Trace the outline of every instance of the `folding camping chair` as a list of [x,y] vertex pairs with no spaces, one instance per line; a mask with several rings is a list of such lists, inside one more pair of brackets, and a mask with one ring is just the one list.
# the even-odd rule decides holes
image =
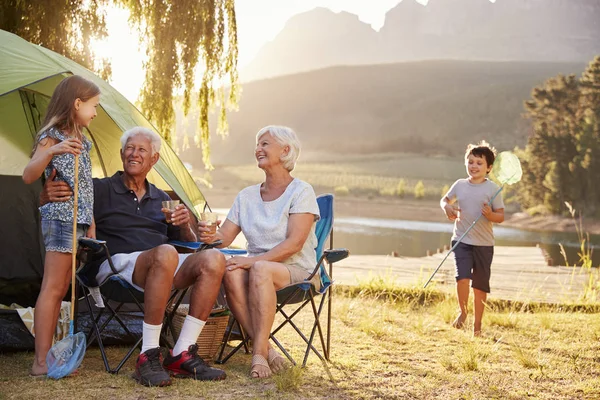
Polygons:
[[[141,344],[143,335],[133,333],[124,320],[125,315],[144,313],[144,293],[138,290],[122,279],[114,265],[105,241],[86,238],[80,238],[79,242],[81,251],[79,256],[82,262],[76,274],[80,289],[86,301],[91,322],[91,328],[87,335],[88,348],[96,340],[99,347],[106,371],[110,373],[118,373],[122,367]],[[111,368],[105,351],[102,333],[113,319],[117,322],[128,336],[135,340],[134,344],[116,367]],[[172,292],[167,305],[167,311],[164,318],[163,329],[161,333],[161,346],[172,347],[167,334],[170,329],[171,336],[175,339],[172,321],[175,313],[188,289]],[[94,275],[90,277],[91,263],[86,261],[91,257],[106,255],[108,262],[113,274],[103,282],[97,282]],[[212,246],[197,242],[190,243],[184,242],[174,242],[175,247],[184,247],[192,251],[199,251]],[[122,311],[129,304],[135,306],[135,311]],[[91,296],[95,302],[95,307],[100,311],[96,314],[90,300]]]
[[[319,243],[316,248],[317,260],[315,268],[306,281],[290,285],[277,291],[277,302],[276,313],[280,313],[285,320],[271,332],[270,338],[288,358],[292,364],[297,365],[293,358],[275,336],[283,327],[289,324],[305,342],[306,348],[302,365],[305,366],[311,349],[321,360],[330,359],[331,315],[332,293],[331,289],[332,281],[333,263],[346,258],[349,254],[348,249],[333,249],[333,195],[328,194],[317,197],[321,217],[316,226],[316,235]],[[251,339],[244,335],[243,330],[232,314],[229,326],[227,330],[216,362],[222,364],[243,347],[248,351],[248,341]],[[308,304],[310,304],[313,312],[314,321],[308,338],[292,319]],[[235,325],[240,329],[242,341],[223,358],[223,354]],[[326,299],[328,299],[326,337],[324,337],[320,320]],[[319,274],[321,281],[321,287],[319,291],[309,282],[315,274]],[[313,340],[317,331],[320,339],[323,355],[313,344]],[[283,308],[292,305],[297,305],[293,312],[289,313]],[[317,309],[315,298],[321,294],[321,300]],[[323,250],[326,243],[329,236],[329,249]],[[329,272],[325,266],[326,262],[329,266]]]

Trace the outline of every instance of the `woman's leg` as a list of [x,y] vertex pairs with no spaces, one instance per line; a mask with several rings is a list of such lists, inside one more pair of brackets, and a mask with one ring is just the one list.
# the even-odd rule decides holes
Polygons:
[[42,375],[47,373],[46,356],[52,345],[53,336],[55,331],[61,302],[67,292],[71,278],[71,267],[72,257],[71,253],[63,253],[50,251],[46,252],[42,285],[41,289],[36,302],[34,317],[35,341],[35,356],[31,371],[31,375]]
[[[266,360],[268,356],[270,331],[272,327],[274,320],[276,308],[276,291],[290,283],[290,273],[287,267],[283,264],[275,262],[259,261],[250,268],[248,288],[248,297],[251,316],[253,334],[253,355],[262,357]],[[259,378],[270,376],[270,369],[264,367],[256,369]]]
[[252,338],[254,334],[251,317],[249,309],[248,294],[249,271],[244,269],[237,269],[232,271],[226,270],[223,280],[226,295],[227,303],[229,307],[236,319],[242,327],[246,335]]

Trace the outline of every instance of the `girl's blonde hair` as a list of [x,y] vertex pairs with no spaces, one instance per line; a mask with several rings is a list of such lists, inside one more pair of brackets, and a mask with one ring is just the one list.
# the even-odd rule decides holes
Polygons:
[[83,103],[100,94],[100,89],[96,84],[78,75],[72,75],[62,80],[56,87],[51,98],[41,129],[38,131],[34,145],[33,151],[35,151],[41,134],[50,128],[55,127],[61,131],[74,132],[80,135],[80,130],[75,121],[76,111],[74,107],[75,100],[80,99]]

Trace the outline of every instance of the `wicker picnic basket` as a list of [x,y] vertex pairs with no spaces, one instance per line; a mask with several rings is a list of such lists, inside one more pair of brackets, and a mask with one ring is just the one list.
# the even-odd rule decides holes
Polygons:
[[[222,308],[220,309],[214,309],[211,313],[197,340],[198,350],[198,355],[204,359],[213,361],[222,343],[224,334],[228,324],[230,312]],[[181,304],[173,317],[173,329],[178,337],[181,330],[185,319],[189,311],[189,304]]]

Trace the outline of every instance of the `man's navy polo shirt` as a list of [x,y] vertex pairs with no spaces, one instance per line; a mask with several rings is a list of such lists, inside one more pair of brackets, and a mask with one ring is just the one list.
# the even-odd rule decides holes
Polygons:
[[110,254],[129,253],[151,249],[165,243],[170,239],[179,239],[180,228],[166,223],[165,216],[161,211],[163,200],[170,200],[168,194],[146,181],[147,190],[142,199],[138,199],[135,192],[126,187],[121,177],[123,172],[119,171],[111,177],[99,179],[94,179],[94,214],[96,226],[96,235],[99,240],[106,240]]

